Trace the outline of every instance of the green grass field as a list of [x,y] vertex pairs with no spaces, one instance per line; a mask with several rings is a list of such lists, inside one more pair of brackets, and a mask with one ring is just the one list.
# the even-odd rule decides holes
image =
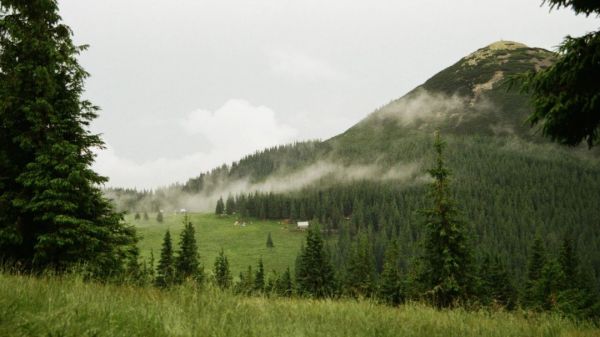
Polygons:
[[[247,222],[245,227],[235,226],[236,216],[219,216],[212,214],[203,214],[193,213],[189,214],[191,221],[195,226],[197,240],[201,262],[205,267],[205,271],[212,271],[215,259],[222,247],[229,260],[231,271],[235,277],[249,265],[255,268],[260,257],[263,258],[266,273],[272,270],[283,272],[288,266],[293,269],[296,256],[305,237],[305,233],[296,230],[294,225],[281,224],[276,221],[261,221],[251,220]],[[135,226],[142,238],[139,245],[143,257],[148,258],[152,249],[157,264],[160,255],[160,251],[165,231],[170,229],[175,249],[176,249],[180,233],[183,227],[183,215],[170,213],[164,215],[164,220],[161,224],[155,220],[156,214],[149,214],[150,220],[135,220],[132,214],[126,216],[126,221]],[[270,231],[275,246],[271,249],[266,247],[267,236]]]
[[209,287],[199,290],[186,285],[166,291],[156,289],[86,283],[75,277],[45,277],[13,276],[0,273],[0,336],[93,337],[110,336],[143,337],[164,336],[262,336],[345,336],[468,337],[472,336],[533,337],[600,337],[600,330],[586,323],[575,323],[555,315],[499,312],[468,312],[461,310],[438,311],[418,304],[407,304],[395,309],[365,301],[340,300],[336,301],[322,301],[299,299],[273,299],[258,297],[241,297]]

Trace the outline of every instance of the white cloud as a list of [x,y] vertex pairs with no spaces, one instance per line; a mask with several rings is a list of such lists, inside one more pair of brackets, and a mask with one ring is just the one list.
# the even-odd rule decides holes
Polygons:
[[180,135],[191,139],[196,135],[201,135],[210,142],[210,151],[191,153],[179,158],[160,158],[140,163],[120,157],[116,151],[108,145],[106,150],[98,151],[94,167],[99,173],[110,178],[108,186],[148,188],[167,185],[176,182],[182,182],[202,172],[231,161],[238,160],[243,156],[262,149],[291,141],[296,134],[296,130],[277,121],[275,112],[266,106],[254,106],[245,100],[233,99],[228,101],[221,107],[213,111],[202,109],[195,110],[179,122],[182,131]]
[[282,50],[271,50],[266,53],[269,60],[270,70],[277,75],[301,81],[323,81],[342,80],[346,78],[344,74],[325,61],[298,51]]

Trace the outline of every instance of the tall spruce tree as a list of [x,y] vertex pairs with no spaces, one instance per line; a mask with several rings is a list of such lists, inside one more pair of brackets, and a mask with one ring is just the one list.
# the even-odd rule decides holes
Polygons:
[[81,97],[84,90],[84,81],[88,75],[78,62],[76,57],[87,47],[73,45],[71,28],[61,23],[56,0],[21,1],[17,0],[3,0],[0,4],[0,258],[17,262],[29,270],[38,270],[50,267],[61,272],[73,264],[84,263],[98,276],[113,275],[123,271],[130,245],[135,242],[135,230],[121,222],[122,216],[114,211],[110,203],[104,198],[99,186],[108,180],[90,169],[94,159],[93,148],[102,148],[103,143],[99,136],[88,131],[89,124],[97,115],[98,108]]
[[274,248],[274,244],[272,239],[271,232],[269,232],[267,237],[266,246],[268,248]]
[[157,268],[157,275],[155,280],[155,284],[160,287],[166,287],[172,285],[175,279],[175,274],[176,272],[172,244],[171,236],[169,230],[167,230],[164,237],[159,262]]
[[299,293],[306,296],[321,297],[328,297],[333,295],[335,291],[335,281],[333,268],[331,264],[329,256],[324,248],[324,244],[318,227],[310,226],[307,235],[306,242],[306,246],[302,248],[297,260],[296,273],[296,282]]
[[443,154],[445,144],[441,139],[438,131],[435,135],[434,147],[436,155],[434,167],[428,170],[433,180],[429,194],[432,204],[430,208],[420,210],[425,218],[425,232],[422,279],[426,288],[426,295],[436,307],[447,307],[467,298],[472,286],[472,269],[471,252],[466,235],[466,226],[458,217],[459,213],[455,202],[451,196],[449,185],[450,171],[446,166]]
[[175,262],[177,280],[181,282],[186,279],[192,279],[199,282],[203,281],[203,271],[199,259],[197,244],[196,242],[194,225],[190,221],[188,215],[186,214],[183,219],[184,228],[181,234],[179,244],[179,250]]

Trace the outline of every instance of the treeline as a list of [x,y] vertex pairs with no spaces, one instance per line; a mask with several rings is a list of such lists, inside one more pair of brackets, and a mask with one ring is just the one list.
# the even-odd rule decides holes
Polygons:
[[[435,204],[428,207],[424,186],[416,185],[402,188],[370,183],[340,186],[322,191],[307,189],[299,193],[284,195],[255,193],[250,195],[229,196],[224,202],[221,198],[217,203],[216,213],[273,219],[312,220],[313,224],[324,224],[320,228],[309,231],[306,245],[300,252],[296,267],[296,293],[314,296],[356,296],[373,297],[392,304],[397,304],[407,300],[427,300],[438,306],[449,306],[457,303],[500,306],[510,309],[517,306],[543,310],[555,310],[580,317],[596,317],[600,312],[596,271],[589,262],[581,263],[580,253],[597,258],[597,250],[575,249],[573,238],[582,227],[573,225],[558,231],[550,226],[538,226],[527,236],[495,236],[502,230],[512,231],[514,224],[507,228],[499,228],[493,218],[482,224],[463,223],[462,219],[469,219],[468,212],[461,214],[453,201],[459,196],[462,204],[463,194],[451,192],[448,186],[449,173],[441,154],[442,142],[438,139],[435,144],[438,154],[434,168],[429,170],[433,182],[428,194]],[[523,247],[526,252],[517,259],[509,247]],[[579,235],[577,242],[597,243],[597,237],[582,239]],[[541,232],[548,238],[557,238],[559,242],[541,239]],[[495,204],[484,210],[492,211],[500,205]],[[325,232],[326,244],[319,238]],[[470,200],[476,205],[481,200]]]

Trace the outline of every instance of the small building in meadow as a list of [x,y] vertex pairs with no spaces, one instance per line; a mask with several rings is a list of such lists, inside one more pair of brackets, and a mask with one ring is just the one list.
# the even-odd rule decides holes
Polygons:
[[300,221],[298,222],[297,223],[297,229],[301,230],[305,230],[308,229],[309,225],[309,222],[307,221]]

